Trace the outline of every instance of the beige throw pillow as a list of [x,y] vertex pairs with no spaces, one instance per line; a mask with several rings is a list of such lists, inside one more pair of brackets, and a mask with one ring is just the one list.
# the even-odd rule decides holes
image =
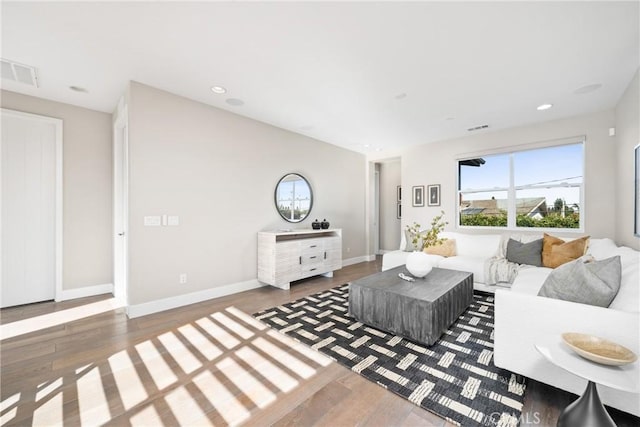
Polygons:
[[584,255],[587,249],[589,236],[587,236],[567,242],[559,238],[544,233],[543,239],[542,258],[542,263],[543,267],[556,268],[566,263],[577,259]]
[[455,239],[446,239],[442,244],[434,246],[429,246],[423,250],[426,254],[439,255],[445,257],[450,257],[456,255],[456,243]]

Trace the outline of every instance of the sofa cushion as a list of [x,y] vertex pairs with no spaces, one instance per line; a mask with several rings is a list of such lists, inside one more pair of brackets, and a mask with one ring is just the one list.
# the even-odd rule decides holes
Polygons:
[[531,295],[537,295],[544,282],[553,270],[554,269],[543,267],[529,267],[527,268],[521,268],[518,273],[511,287],[511,291]]
[[543,239],[538,239],[528,243],[523,243],[510,238],[507,245],[506,258],[508,261],[513,263],[530,265],[538,267],[542,267],[542,251]]
[[609,306],[618,292],[621,282],[621,263],[619,255],[599,261],[589,261],[590,257],[585,257],[563,264],[557,268],[548,276],[538,294],[540,296],[605,307]]
[[456,239],[446,239],[442,244],[434,246],[430,246],[426,248],[424,248],[424,252],[428,254],[439,255],[443,257],[450,257],[456,255]]
[[438,262],[438,267],[441,268],[462,271],[472,273],[474,282],[481,283],[485,283],[484,265],[486,258],[482,257],[459,256],[444,258]]
[[606,238],[597,239],[591,238],[589,242],[587,250],[587,254],[593,256],[596,260],[600,260],[605,259],[611,257],[618,248],[614,241],[610,239]]
[[462,256],[475,257],[487,259],[497,254],[501,239],[501,234],[465,234],[454,232],[442,232],[439,237],[443,237],[456,240],[456,256]]
[[406,260],[410,252],[406,252],[403,250],[399,250],[383,253],[382,266],[381,270],[384,271],[406,264]]
[[544,233],[543,238],[542,261],[543,266],[553,268],[559,267],[561,265],[579,258],[585,254],[589,237],[587,236],[569,241],[565,241],[562,239]]
[[612,253],[621,257],[622,273],[620,290],[609,307],[611,309],[637,313],[640,312],[640,252],[627,247],[619,247]]

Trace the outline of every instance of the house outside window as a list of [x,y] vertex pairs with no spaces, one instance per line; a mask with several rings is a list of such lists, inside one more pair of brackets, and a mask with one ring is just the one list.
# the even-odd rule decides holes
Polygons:
[[583,190],[584,162],[584,139],[580,138],[557,145],[462,158],[458,160],[458,227],[493,227],[509,229],[558,229],[582,231],[584,227]]

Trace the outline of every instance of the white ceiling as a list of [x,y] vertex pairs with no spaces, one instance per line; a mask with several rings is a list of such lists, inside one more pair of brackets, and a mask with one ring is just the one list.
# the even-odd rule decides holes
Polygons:
[[[394,149],[465,135],[469,127],[489,123],[488,131],[614,108],[639,66],[639,2],[564,2],[336,3],[318,2],[256,3],[234,2],[219,3],[149,2],[107,3],[14,3],[2,1],[2,57],[37,67],[40,87],[36,89],[2,79],[4,89],[112,113],[130,79],[359,152]],[[603,88],[587,94],[573,94],[576,89],[598,82]],[[210,92],[211,85],[222,85],[229,90],[224,96]],[[535,107],[543,103],[554,103],[554,108],[539,113]],[[241,99],[245,105],[235,107],[226,103],[227,98]],[[70,91],[72,85],[87,88],[88,94]]]

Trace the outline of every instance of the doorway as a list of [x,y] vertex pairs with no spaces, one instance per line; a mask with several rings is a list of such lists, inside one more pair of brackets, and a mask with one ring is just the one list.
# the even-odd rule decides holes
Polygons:
[[114,208],[113,235],[113,254],[114,296],[123,306],[128,307],[128,121],[127,108],[123,107],[118,110],[117,118],[114,123],[114,149],[113,153],[114,163],[114,181],[113,204]]
[[401,185],[401,158],[390,158],[373,161],[373,200],[371,217],[373,221],[372,228],[372,240],[374,253],[379,254],[398,249],[400,245],[401,235],[402,192]]
[[0,308],[50,300],[58,299],[62,291],[62,142],[63,122],[59,119],[5,109],[1,109],[2,137],[0,154],[1,160],[1,207],[0,220],[2,233],[1,244],[1,295]]

